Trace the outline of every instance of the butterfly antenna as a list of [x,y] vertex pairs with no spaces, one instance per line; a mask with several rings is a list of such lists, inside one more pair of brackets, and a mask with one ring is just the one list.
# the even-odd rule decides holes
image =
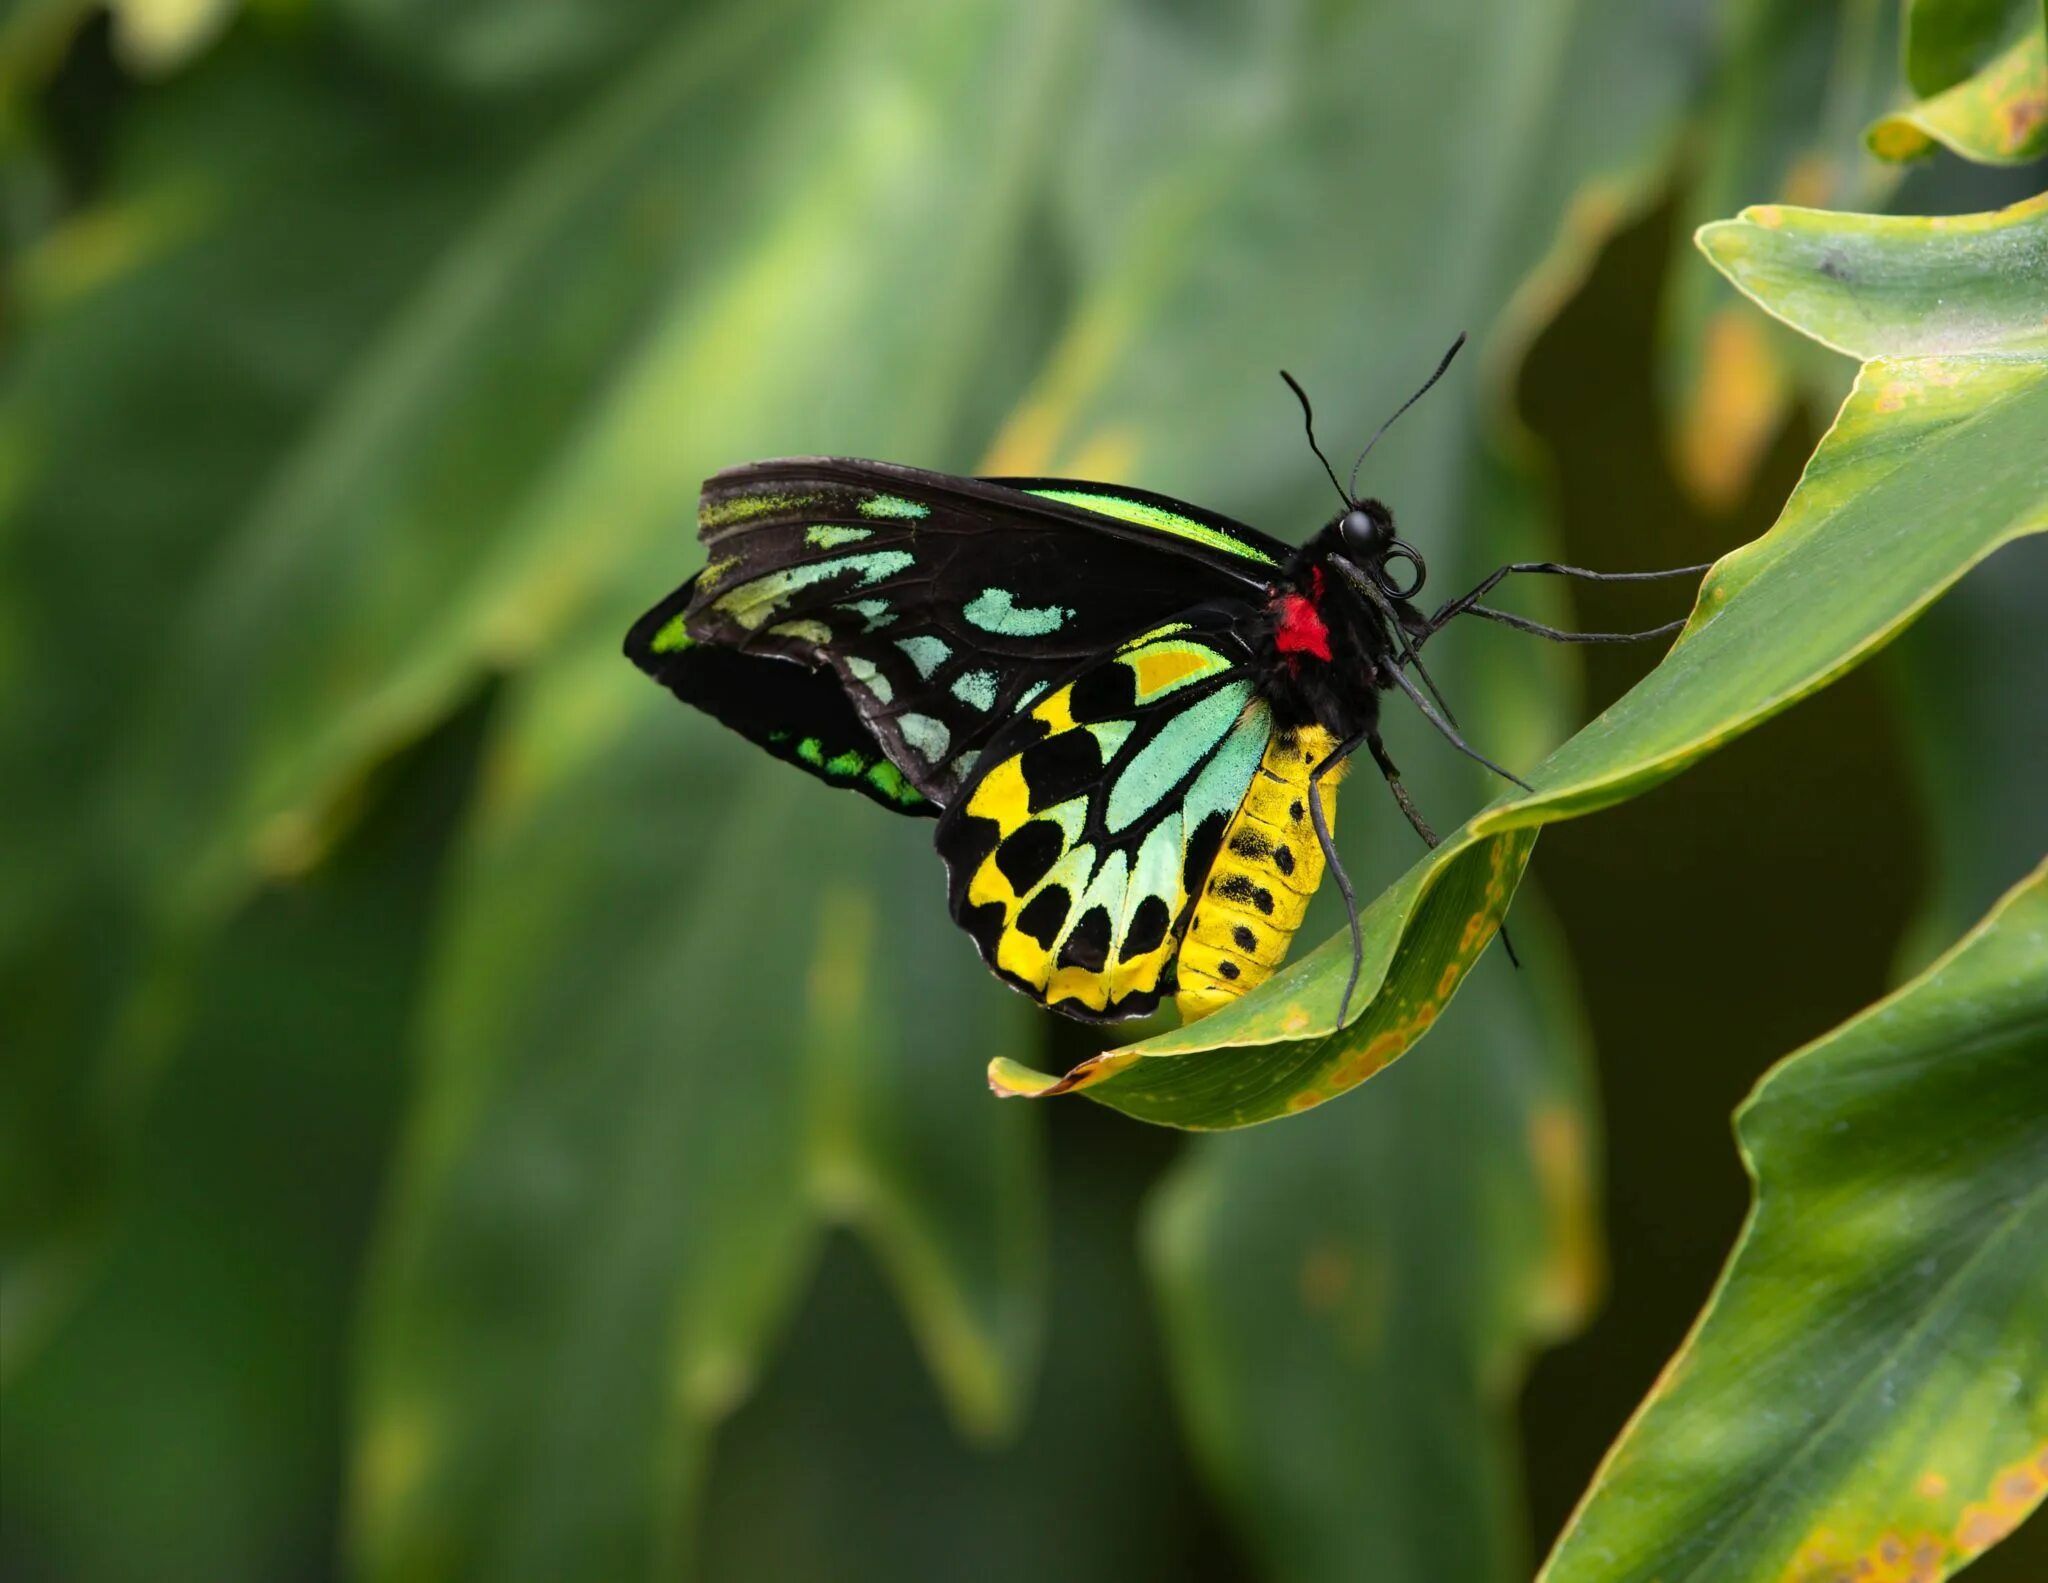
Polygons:
[[1375,432],[1355,462],[1350,475],[1351,488],[1346,493],[1347,501],[1355,498],[1357,475],[1362,462],[1381,436],[1440,379],[1466,341],[1468,335],[1461,331],[1443,357],[1436,369],[1424,384],[1399,407]]
[[1338,491],[1347,509],[1353,505],[1353,497],[1345,491],[1328,459],[1321,450],[1313,431],[1313,418],[1310,400],[1301,386],[1284,368],[1279,374],[1296,396],[1303,410],[1305,429],[1311,449],[1322,464],[1333,485]]

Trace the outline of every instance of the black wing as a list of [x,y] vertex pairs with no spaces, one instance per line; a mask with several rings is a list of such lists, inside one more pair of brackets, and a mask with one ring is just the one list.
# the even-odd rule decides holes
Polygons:
[[[1149,493],[1074,480],[960,478],[887,463],[801,457],[753,464],[708,479],[700,503],[700,530],[710,557],[697,578],[636,625],[626,647],[636,662],[697,703],[670,675],[679,642],[830,672],[868,734],[859,752],[880,754],[924,799],[944,805],[970,774],[977,753],[1030,693],[1193,605],[1218,600],[1243,608],[1260,597],[1293,552],[1243,524]],[[746,694],[758,672],[734,672],[714,714],[762,743],[784,724],[756,717]],[[868,790],[866,767],[853,778],[826,776]],[[821,774],[819,764],[782,754]]]

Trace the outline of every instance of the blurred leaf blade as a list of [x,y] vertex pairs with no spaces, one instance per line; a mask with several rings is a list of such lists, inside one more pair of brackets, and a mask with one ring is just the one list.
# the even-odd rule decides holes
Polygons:
[[[1909,295],[1931,278],[1968,278],[1966,301],[1988,320],[1957,352],[1928,351],[1913,315],[1876,321],[1856,385],[1773,531],[1717,563],[1705,579],[1692,618],[1656,671],[1531,773],[1534,795],[1499,801],[1449,838],[1365,910],[1366,956],[1349,1026],[1329,1033],[1350,967],[1350,940],[1336,936],[1246,999],[1200,1022],[1086,1062],[1056,1082],[1001,1068],[990,1074],[999,1092],[1039,1095],[1078,1091],[1144,1119],[1197,1128],[1241,1126],[1320,1103],[1382,1069],[1426,1032],[1502,918],[1538,827],[1634,796],[1831,680],[1883,644],[1970,567],[2010,540],[2048,529],[2048,454],[2034,442],[2048,427],[2048,358],[2025,314],[2002,314],[2035,278],[2025,267],[1989,273],[1945,267],[1951,245],[1969,254],[1988,236],[2033,259],[2048,206],[2038,200],[1959,223],[1911,222],[1937,264],[1908,282]],[[1844,266],[1871,228],[1866,219],[1766,209],[1707,229],[1701,245],[1762,303],[1804,328],[1822,306],[1855,296]],[[1818,233],[1835,237],[1832,250],[1810,246]]]
[[2014,1529],[2048,1492],[2048,1329],[2038,1275],[2048,1256],[2048,868],[2039,869],[1922,977],[1772,1070],[1738,1116],[1739,1134],[1756,1190],[1751,1220],[1698,1327],[1616,1448],[1542,1576],[1549,1583],[1585,1578],[1691,1580],[1857,1576],[1944,1578]]
[[2032,26],[2040,11],[2034,0],[1905,0],[1903,58],[1906,79],[1915,94],[1929,98],[1968,78],[1990,61],[1998,52]]
[[[204,915],[260,865],[302,864],[319,848],[330,802],[363,767],[439,715],[488,662],[513,659],[577,601],[631,543],[600,519],[569,542],[528,543],[519,507],[583,433],[576,416],[635,359],[646,316],[676,287],[677,259],[706,214],[662,200],[662,171],[722,110],[733,81],[787,55],[768,48],[778,14],[771,7],[713,11],[680,24],[661,46],[534,151],[376,336],[228,541],[195,604],[155,694],[133,784],[152,788],[149,845],[164,877],[159,903],[174,921]],[[555,334],[534,335],[534,301],[550,302]],[[483,445],[517,464],[478,469],[473,458]],[[701,196],[707,207],[724,198],[715,180]]]
[[2048,150],[2048,10],[2030,5],[2018,8],[2031,17],[2022,34],[1973,75],[1909,107],[1874,122],[1866,135],[1870,149],[1882,158],[1899,162],[1924,157],[1940,146],[1977,163],[2019,165],[2035,160]]
[[[771,218],[729,268],[673,305],[530,512],[564,534],[598,514],[642,541],[595,608],[529,663],[499,743],[470,881],[458,891],[413,1170],[390,1227],[356,1470],[358,1552],[372,1578],[450,1566],[498,1577],[552,1577],[594,1566],[610,1575],[684,1565],[710,1431],[743,1395],[802,1287],[822,1225],[849,1222],[880,1255],[961,1428],[987,1438],[1013,1429],[1035,1366],[1044,1270],[1035,1124],[1001,1117],[958,1064],[960,1041],[1016,1051],[1039,1031],[1025,1004],[971,969],[971,949],[930,902],[939,882],[928,829],[803,780],[631,673],[618,651],[630,615],[689,568],[675,508],[721,460],[782,447],[932,456],[953,444],[959,383],[992,375],[972,351],[988,333],[1041,167],[1019,154],[1046,136],[1078,35],[1076,9],[960,8],[905,57],[881,23],[839,36],[828,82],[811,81],[787,188],[751,199]],[[458,1251],[517,1236],[503,1277],[523,1292],[496,1356],[465,1350],[465,1307],[498,1278],[451,1263]],[[551,1202],[496,1174],[519,1157],[552,1160],[575,1194]],[[998,60],[1009,66],[975,137],[939,137]],[[710,385],[724,390],[677,444],[660,422]],[[862,359],[823,357],[832,325],[865,325]],[[955,340],[935,367],[922,348],[936,322]],[[621,1139],[594,1123],[635,1094]],[[577,1047],[591,1071],[561,1071],[556,1048]]]

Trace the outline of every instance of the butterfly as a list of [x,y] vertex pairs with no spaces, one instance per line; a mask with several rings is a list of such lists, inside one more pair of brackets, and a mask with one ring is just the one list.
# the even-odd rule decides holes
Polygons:
[[[1341,483],[1316,442],[1307,395],[1283,373],[1301,404],[1310,443],[1344,505],[1299,549],[1217,513],[1138,489],[1063,478],[962,478],[884,462],[818,457],[756,462],[719,473],[704,483],[698,518],[708,563],[630,628],[625,654],[679,697],[797,768],[907,815],[934,818],[952,914],[998,977],[1055,1011],[1093,1022],[1145,1016],[1171,995],[1185,1021],[1210,1014],[1266,980],[1282,961],[1327,868],[1335,875],[1352,923],[1353,965],[1338,1017],[1342,1025],[1363,956],[1356,901],[1331,837],[1336,787],[1352,754],[1367,750],[1417,834],[1436,844],[1378,733],[1381,694],[1399,691],[1458,749],[1513,781],[1464,740],[1420,658],[1426,641],[1466,613],[1565,641],[1617,641],[1664,634],[1565,633],[1480,603],[1514,573],[1638,579],[1701,571],[1601,574],[1547,562],[1510,564],[1430,614],[1415,605],[1427,568],[1384,505]],[[1427,382],[1376,431],[1365,450],[1443,374],[1465,339],[1461,334]]]

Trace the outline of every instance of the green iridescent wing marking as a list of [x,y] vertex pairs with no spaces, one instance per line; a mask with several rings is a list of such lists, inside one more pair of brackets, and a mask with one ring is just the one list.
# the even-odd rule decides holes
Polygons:
[[941,819],[935,842],[948,866],[953,913],[1000,976],[1048,1006],[1087,1020],[1116,1020],[1149,1013],[1174,987],[1173,969],[1192,906],[1272,736],[1271,722],[1246,669],[1250,654],[1231,632],[1235,609],[1212,605],[1145,633],[1037,695],[990,739],[972,775]]
[[1144,492],[1121,487],[1070,480],[1046,479],[991,480],[1030,495],[1152,530],[1205,549],[1236,557],[1271,570],[1279,570],[1288,552],[1252,529],[1216,514]]
[[[943,804],[955,796],[990,738],[1033,693],[1168,617],[1204,600],[1242,601],[1264,585],[1287,550],[1247,527],[1161,498],[1072,480],[1030,480],[1028,489],[871,462],[808,457],[739,467],[706,481],[698,517],[709,561],[690,587],[644,618],[628,651],[655,675],[662,657],[706,648],[784,660],[832,679],[865,730],[869,747],[924,799]],[[745,698],[723,698],[712,713],[817,774],[820,767],[766,736],[784,723],[748,717]],[[686,678],[710,675],[699,660],[677,671]]]

